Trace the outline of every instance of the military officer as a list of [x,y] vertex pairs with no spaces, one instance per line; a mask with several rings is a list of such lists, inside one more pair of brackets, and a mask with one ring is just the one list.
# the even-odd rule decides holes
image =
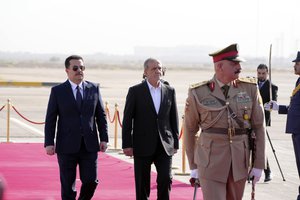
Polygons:
[[[290,104],[288,105],[279,105],[276,101],[272,101],[270,102],[265,104],[264,106],[267,111],[274,110],[278,110],[279,115],[280,114],[287,114],[286,131],[286,133],[292,134],[292,138],[294,149],[299,177],[300,177],[300,122],[299,124],[300,118],[300,114],[299,116],[300,110],[300,77],[299,77],[296,82],[295,87],[291,95]],[[300,51],[298,51],[296,59],[291,62],[294,62],[294,73],[299,76],[300,76]],[[299,187],[299,194],[296,200],[300,200],[300,185]]]
[[[255,156],[253,157],[252,168],[249,175],[254,178],[253,185],[260,179],[262,171],[265,166],[265,128],[264,113],[261,98],[258,90],[256,78],[238,78],[242,68],[240,64],[243,60],[238,54],[238,44],[233,44],[221,50],[210,54],[213,58],[215,74],[211,80],[206,81],[192,85],[189,89],[185,112],[185,134],[186,150],[192,175],[199,178],[204,200],[241,200],[243,196],[246,181],[248,176],[250,161],[249,162],[250,152],[248,134],[251,132],[252,137],[255,138],[254,147]],[[196,134],[199,130],[200,134]]]

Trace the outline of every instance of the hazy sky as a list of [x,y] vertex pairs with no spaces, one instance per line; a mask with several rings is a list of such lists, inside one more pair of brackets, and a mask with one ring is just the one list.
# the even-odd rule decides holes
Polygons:
[[265,0],[140,0],[16,0],[0,0],[0,51],[21,51],[37,53],[76,53],[81,54],[102,52],[112,54],[132,54],[135,46],[162,46],[171,47],[181,45],[210,45],[217,48],[224,47],[232,43],[240,43],[240,54],[255,56],[268,56],[269,46],[273,44],[273,55],[286,56],[295,55],[300,48],[300,0],[287,0],[281,1]]

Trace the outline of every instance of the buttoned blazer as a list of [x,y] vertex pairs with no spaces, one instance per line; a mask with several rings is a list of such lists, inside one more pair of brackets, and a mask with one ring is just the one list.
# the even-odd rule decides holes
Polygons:
[[281,114],[287,114],[286,129],[286,133],[299,134],[300,134],[300,122],[299,124],[300,118],[300,91],[298,91],[295,95],[291,97],[290,104],[288,105],[280,105],[279,108],[278,113]]
[[[268,80],[266,80],[262,87],[259,90],[264,104],[270,101],[270,81]],[[278,87],[276,85],[272,84],[272,100],[277,101],[278,93]],[[271,125],[270,112],[265,110],[265,117],[266,125],[269,126]]]
[[157,115],[152,98],[146,81],[129,88],[124,109],[122,135],[122,148],[133,148],[133,152],[135,156],[146,156],[153,155],[160,139],[165,151],[169,155],[174,155],[174,149],[179,149],[178,132],[178,114],[176,102],[175,89],[165,84],[161,84],[161,102],[159,112]]
[[83,100],[81,109],[78,108],[76,102],[71,86],[68,80],[67,81],[59,85],[52,87],[49,99],[46,117],[45,128],[45,139],[44,146],[55,145],[55,149],[57,153],[74,153],[78,152],[81,146],[81,140],[84,138],[86,149],[90,152],[96,152],[100,150],[99,141],[103,141],[108,142],[107,124],[105,111],[104,108],[98,85],[87,81],[83,82],[84,89],[83,92]]
[[[244,124],[237,123],[237,120],[244,122],[245,113],[251,119],[250,123],[256,135],[256,154],[254,164],[254,168],[264,169],[265,163],[265,125],[263,108],[258,89],[256,84],[241,82],[236,82],[236,85],[231,85],[226,100],[215,78],[198,87],[191,87],[189,90],[185,112],[185,146],[190,168],[193,169],[198,168],[200,173],[199,176],[203,178],[226,183],[231,169],[233,176],[235,182],[248,176],[249,165],[249,146],[248,135],[234,135],[231,143],[227,129],[229,128],[228,119],[228,112],[226,108],[222,109],[223,106],[218,99],[228,103],[236,117],[233,121],[233,126],[237,129],[245,129]],[[208,128],[224,129],[224,134],[209,132],[204,131]],[[199,130],[200,136],[197,135]],[[215,84],[210,84],[212,82]]]

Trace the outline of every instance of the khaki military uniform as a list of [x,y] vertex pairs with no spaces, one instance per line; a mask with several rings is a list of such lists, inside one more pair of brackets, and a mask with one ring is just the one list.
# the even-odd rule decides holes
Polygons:
[[[200,181],[200,185],[202,179],[223,183],[227,183],[230,178],[234,182],[247,179],[250,162],[248,157],[250,157],[248,136],[246,130],[248,128],[252,128],[256,136],[256,152],[253,167],[261,169],[265,168],[265,128],[264,113],[260,95],[256,84],[256,80],[246,79],[239,79],[232,82],[229,89],[227,98],[226,99],[215,77],[212,80],[192,85],[189,90],[185,115],[185,145],[190,167],[192,169],[198,168]],[[245,185],[245,180],[242,184]],[[245,190],[243,185],[242,190]],[[224,194],[225,199],[227,194]],[[197,134],[198,130],[200,134]]]

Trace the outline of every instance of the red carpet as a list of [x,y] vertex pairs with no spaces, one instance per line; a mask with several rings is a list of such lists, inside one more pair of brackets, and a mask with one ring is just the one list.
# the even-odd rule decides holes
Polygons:
[[[60,200],[60,186],[58,165],[56,156],[47,156],[44,151],[43,144],[17,143],[0,143],[0,173],[6,180],[7,185],[4,200]],[[96,200],[135,200],[135,195],[134,182],[133,165],[103,153],[99,153],[98,175],[100,182],[98,186],[93,199]],[[190,200],[193,196],[193,189],[187,184],[174,180],[173,181],[171,196],[171,200]],[[151,199],[156,199],[156,174],[152,172]],[[201,189],[198,189],[198,200],[202,199]],[[79,193],[80,181],[78,180],[76,187]]]

